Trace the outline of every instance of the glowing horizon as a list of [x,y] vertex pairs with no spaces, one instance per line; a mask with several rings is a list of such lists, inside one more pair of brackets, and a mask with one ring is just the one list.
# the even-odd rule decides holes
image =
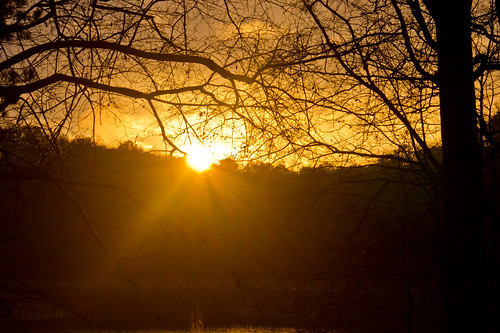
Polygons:
[[189,167],[198,172],[203,172],[209,169],[212,165],[217,163],[221,160],[229,156],[231,152],[230,148],[222,144],[217,144],[215,143],[210,145],[194,144],[189,144],[182,147],[181,149],[187,153],[187,157],[186,161]]

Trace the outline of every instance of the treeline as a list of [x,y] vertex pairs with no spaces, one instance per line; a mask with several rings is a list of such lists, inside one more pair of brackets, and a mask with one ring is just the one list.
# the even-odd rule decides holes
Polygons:
[[106,327],[163,327],[188,326],[193,311],[199,311],[206,325],[281,325],[308,328],[336,328],[375,332],[374,327],[404,331],[430,321],[439,331],[440,304],[436,233],[440,231],[434,219],[438,213],[433,205],[434,185],[423,182],[409,166],[398,166],[382,161],[376,165],[342,168],[305,169],[295,172],[265,164],[253,164],[240,168],[232,160],[226,160],[206,173],[199,174],[187,168],[183,159],[146,153],[129,141],[116,148],[103,147],[86,138],[52,142],[38,129],[30,128],[19,131],[0,130],[0,207],[2,214],[0,247],[1,275],[1,314],[5,325],[26,325],[21,319],[42,319],[54,326],[74,318],[84,323]]

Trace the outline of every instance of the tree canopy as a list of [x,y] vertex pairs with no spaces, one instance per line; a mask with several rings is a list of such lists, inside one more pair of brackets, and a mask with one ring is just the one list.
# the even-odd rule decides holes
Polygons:
[[[156,147],[178,156],[185,154],[189,144],[225,145],[227,157],[239,161],[258,161],[283,164],[290,168],[313,167],[326,163],[340,167],[387,161],[384,165],[411,170],[421,185],[433,184],[428,194],[433,200],[436,219],[436,238],[441,244],[443,289],[451,329],[473,329],[476,322],[484,323],[483,331],[488,331],[488,297],[485,290],[492,278],[487,273],[487,262],[496,239],[498,220],[493,196],[485,196],[483,172],[485,162],[495,161],[491,153],[497,145],[491,124],[499,106],[497,99],[500,37],[498,0],[459,1],[411,0],[272,1],[208,0],[140,1],[9,0],[0,4],[0,107],[2,128],[37,127],[46,144],[37,146],[43,154],[61,155],[60,138],[90,135],[94,139],[104,134],[99,125],[109,119],[123,129],[123,135],[144,146],[153,142]],[[2,159],[19,152],[2,148]],[[463,289],[471,291],[462,297]],[[153,136],[161,141],[148,141]]]

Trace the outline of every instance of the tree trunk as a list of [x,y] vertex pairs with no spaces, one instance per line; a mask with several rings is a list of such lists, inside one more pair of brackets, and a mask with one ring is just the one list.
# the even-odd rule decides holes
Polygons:
[[483,212],[481,208],[482,184],[475,105],[475,93],[472,73],[471,18],[471,0],[434,0],[429,7],[436,23],[438,54],[438,75],[440,91],[440,104],[443,158],[442,173],[442,188],[444,217],[443,226],[442,279],[443,295],[446,307],[449,332],[489,332],[487,285],[487,277],[485,263]]

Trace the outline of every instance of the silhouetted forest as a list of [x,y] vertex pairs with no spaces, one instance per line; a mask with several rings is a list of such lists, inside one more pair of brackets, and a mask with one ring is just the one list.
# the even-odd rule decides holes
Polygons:
[[[498,188],[498,75],[500,68],[500,0],[458,1],[416,0],[365,1],[211,0],[82,1],[76,0],[1,0],[0,5],[0,182],[1,228],[0,313],[2,330],[12,331],[79,326],[140,328],[251,325],[290,326],[307,329],[337,329],[355,332],[398,331],[500,332],[499,268],[498,251],[500,224]],[[238,161],[227,159],[204,174],[190,171],[181,157],[203,146],[203,154],[227,154]],[[114,149],[96,144],[95,139],[111,144],[130,139]],[[138,148],[148,146],[163,149],[164,156]],[[299,169],[304,163],[316,167]]]
[[204,173],[197,173],[189,169],[183,159],[145,152],[129,141],[116,148],[101,146],[87,138],[61,140],[56,144],[45,139],[36,128],[1,130],[0,189],[1,228],[0,323],[11,330],[38,327],[56,328],[74,326],[158,328],[189,327],[193,313],[199,312],[206,326],[256,325],[265,326],[289,326],[311,329],[341,329],[358,332],[407,331],[415,329],[441,330],[443,326],[437,240],[440,226],[436,225],[435,188],[432,183],[424,183],[410,166],[382,159],[375,165],[341,168],[325,166],[292,171],[262,163],[252,163],[242,166],[227,158]]

